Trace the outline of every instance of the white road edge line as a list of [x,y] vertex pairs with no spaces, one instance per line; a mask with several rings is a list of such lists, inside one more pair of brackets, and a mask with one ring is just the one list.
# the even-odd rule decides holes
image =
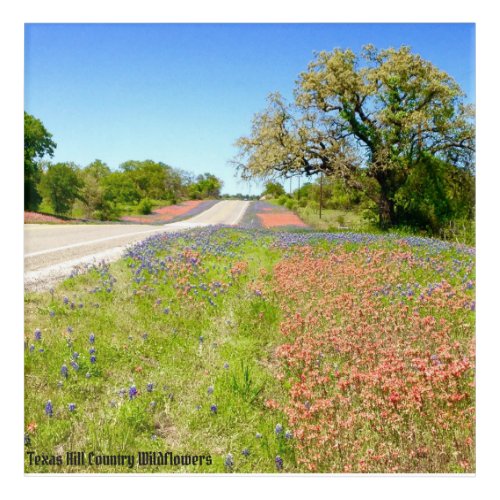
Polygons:
[[233,221],[231,225],[237,225],[240,221],[244,214],[248,208],[250,203],[249,201],[246,201],[235,220]]
[[155,232],[164,230],[164,225],[156,229],[145,231],[141,231],[134,233],[127,233],[119,235],[88,241],[72,244],[40,251],[30,253],[24,255],[24,259],[25,258],[33,257],[49,253],[57,252],[63,250],[85,246],[110,240],[124,238],[124,237],[133,236]]

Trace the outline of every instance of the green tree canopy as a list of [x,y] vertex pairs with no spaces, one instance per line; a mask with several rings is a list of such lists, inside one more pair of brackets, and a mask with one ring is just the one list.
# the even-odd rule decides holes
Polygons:
[[378,189],[373,193],[378,204],[381,225],[389,226],[397,222],[396,195],[425,154],[429,155],[457,168],[474,172],[475,133],[473,108],[464,103],[464,95],[457,83],[448,75],[404,46],[398,49],[379,50],[367,45],[359,56],[349,50],[337,49],[331,52],[320,52],[305,72],[301,74],[296,85],[294,102],[288,105],[278,93],[270,95],[268,108],[254,117],[251,134],[236,141],[239,151],[235,162],[243,178],[285,176],[298,174],[313,175],[322,172],[326,175],[338,177],[356,189],[365,189],[371,179],[377,183]]
[[37,183],[39,182],[41,174],[39,163],[46,155],[52,157],[57,144],[52,139],[52,134],[49,133],[41,121],[28,113],[24,112],[24,180],[25,190],[24,205],[25,209],[36,209],[40,201],[40,197],[37,188]]
[[264,196],[268,195],[274,198],[277,198],[282,195],[286,194],[284,187],[280,183],[276,182],[270,182],[272,181],[265,183],[265,188],[262,194]]
[[42,195],[49,201],[56,214],[67,214],[70,210],[74,202],[79,196],[79,191],[83,184],[76,166],[71,163],[56,163],[58,164],[48,166],[47,172],[43,174],[40,184],[40,188]]
[[214,175],[209,173],[198,175],[195,182],[189,186],[189,194],[191,198],[196,199],[217,198],[220,196],[220,192],[223,186],[223,181]]

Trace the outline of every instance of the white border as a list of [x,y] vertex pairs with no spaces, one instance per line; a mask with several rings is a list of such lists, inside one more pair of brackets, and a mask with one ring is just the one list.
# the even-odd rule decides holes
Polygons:
[[[322,1],[297,1],[275,2],[259,0],[249,3],[233,1],[164,2],[123,0],[118,2],[91,0],[83,2],[51,1],[26,1],[10,2],[9,11],[4,7],[0,46],[2,51],[2,151],[7,147],[7,156],[3,158],[2,213],[9,231],[2,240],[3,276],[2,289],[8,300],[2,302],[2,312],[7,312],[7,321],[2,323],[2,448],[0,452],[0,472],[4,480],[2,490],[15,492],[18,497],[55,498],[65,495],[73,499],[110,496],[128,498],[158,495],[171,498],[196,496],[200,498],[232,496],[254,498],[257,492],[265,493],[266,497],[301,498],[320,495],[342,498],[465,498],[490,498],[499,487],[495,480],[498,464],[499,439],[497,406],[499,353],[498,300],[498,209],[495,203],[500,189],[497,145],[498,87],[497,70],[498,28],[492,2],[489,7],[476,2],[423,0],[405,3],[391,0],[346,2]],[[193,476],[156,476],[110,477],[102,480],[101,476],[37,477],[23,477],[22,424],[23,420],[22,369],[23,296],[22,187],[23,35],[25,22],[476,22],[477,38],[478,166],[477,170],[478,252],[477,336],[478,434],[477,476],[473,477],[427,476],[299,476],[239,476],[235,477]]]

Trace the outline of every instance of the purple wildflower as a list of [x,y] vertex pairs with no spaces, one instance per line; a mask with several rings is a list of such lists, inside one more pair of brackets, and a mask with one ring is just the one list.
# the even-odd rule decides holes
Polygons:
[[278,455],[277,457],[276,455],[275,461],[276,467],[278,471],[281,471],[283,468],[283,459]]
[[77,371],[79,370],[79,366],[77,362],[76,364],[76,361],[72,360],[71,363],[70,363],[74,370]]
[[67,364],[63,364],[60,371],[61,375],[65,378],[69,377],[68,376],[68,369],[66,365]]
[[92,344],[94,344],[95,340],[95,336],[94,333],[91,333],[89,337],[89,342]]
[[292,439],[293,437],[293,433],[289,430],[288,429],[285,433],[285,438],[288,439]]
[[24,442],[25,446],[30,446],[31,442],[31,441],[30,437],[28,433],[25,433],[24,436]]
[[213,394],[214,390],[214,387],[213,386],[209,386],[207,390],[208,395],[209,395]]
[[225,462],[224,462],[226,467],[228,468],[232,468],[234,466],[233,455],[230,453],[229,452],[225,458]]
[[134,399],[137,395],[137,390],[135,386],[134,385],[130,387],[129,392],[129,398],[130,400]]
[[32,352],[35,350],[35,347],[32,343],[29,348],[29,351]]
[[90,358],[90,362],[93,364],[97,363],[96,362],[96,356],[94,355],[93,354]]
[[41,330],[38,328],[36,328],[34,333],[34,337],[36,341],[40,341],[42,337]]
[[154,387],[154,384],[150,382],[150,383],[147,384],[147,390],[148,392],[152,392]]
[[94,349],[93,347],[89,349],[89,354],[91,355],[96,353],[95,347]]
[[217,412],[217,405],[213,404],[212,404],[210,408],[211,412],[214,414],[218,413]]
[[244,448],[246,449],[243,449],[242,454],[246,457],[248,457],[250,454],[250,452],[248,448]]
[[70,412],[74,412],[76,408],[76,404],[74,403],[69,403],[68,408]]
[[282,434],[283,430],[283,426],[281,424],[277,424],[275,428],[275,432],[278,436]]
[[225,362],[223,366],[225,370],[229,369],[229,363]]
[[50,400],[48,400],[45,406],[45,412],[47,416],[52,417],[53,415],[53,408],[52,404]]

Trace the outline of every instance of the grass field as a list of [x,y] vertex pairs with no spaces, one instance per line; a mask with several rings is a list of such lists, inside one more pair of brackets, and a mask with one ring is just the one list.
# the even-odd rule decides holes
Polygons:
[[[31,464],[26,453],[25,472],[471,472],[475,471],[474,320],[474,249],[452,245],[436,240],[348,233],[294,233],[214,227],[175,235],[157,235],[133,247],[124,258],[110,265],[101,264],[67,280],[50,292],[25,294],[25,451],[63,458],[61,465]],[[203,457],[196,465],[134,465],[66,465],[66,452],[89,451],[99,456],[134,455],[151,451]]]

